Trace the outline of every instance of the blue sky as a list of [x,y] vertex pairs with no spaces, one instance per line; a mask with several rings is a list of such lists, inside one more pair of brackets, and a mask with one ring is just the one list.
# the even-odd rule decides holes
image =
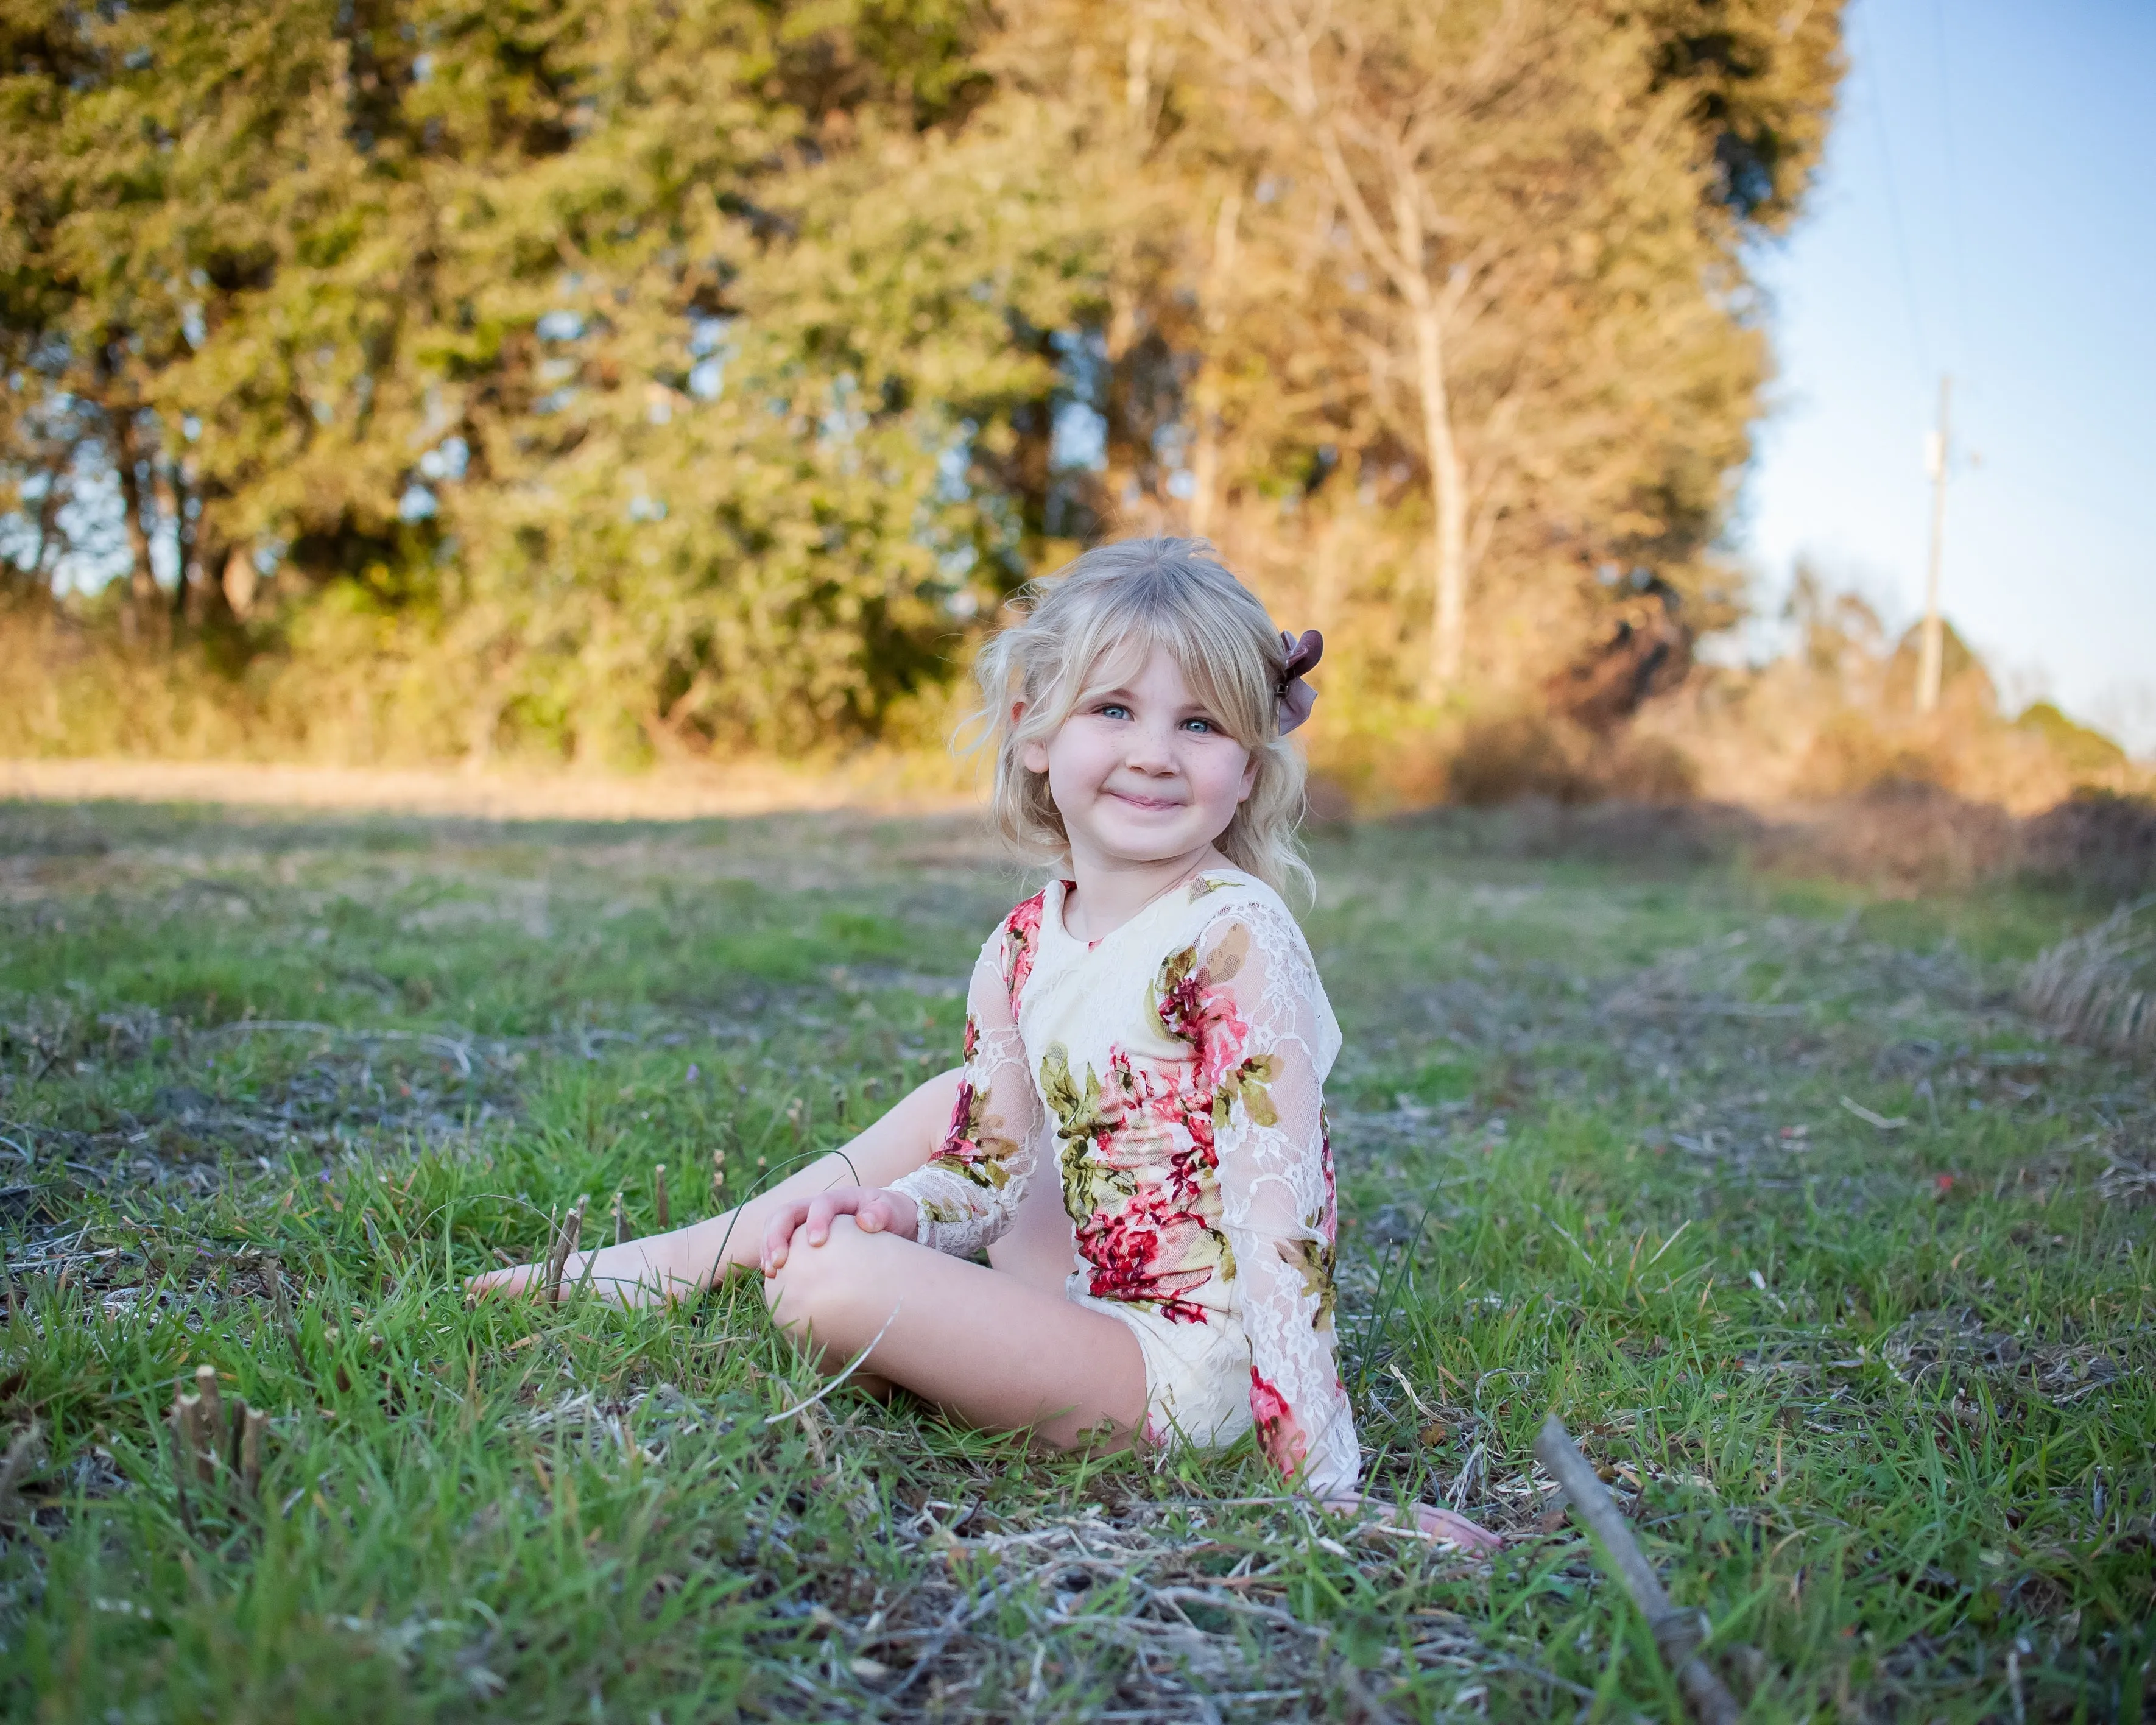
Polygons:
[[1854,0],[1847,18],[1851,71],[1810,208],[1791,236],[1758,258],[1781,370],[1733,540],[1768,595],[1779,598],[1798,554],[1867,595],[1897,627],[1921,608],[1929,505],[1922,441],[1935,415],[1938,373],[1953,373],[1958,450],[1947,510],[1943,590],[1947,617],[1988,659],[2011,701],[2046,696],[2145,753],[2156,752],[2156,534],[2143,519],[2156,505],[2156,201],[2148,169],[2156,154],[2156,4],[2146,0]]

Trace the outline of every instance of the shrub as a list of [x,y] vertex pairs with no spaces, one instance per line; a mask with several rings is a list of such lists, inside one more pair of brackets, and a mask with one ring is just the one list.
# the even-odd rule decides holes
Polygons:
[[2156,891],[2156,799],[2085,788],[2026,824],[2023,843],[2023,863],[2033,875],[2061,883],[2076,885],[2116,898]]
[[2127,753],[2118,743],[2101,732],[2072,721],[2052,702],[2044,701],[2030,705],[2013,721],[2015,729],[2038,737],[2068,770],[2079,775],[2112,773],[2128,765]]
[[1888,779],[1861,795],[1826,803],[1768,831],[1754,852],[1762,863],[1807,872],[1823,871],[1892,890],[1912,891],[1966,886],[2010,870],[2020,855],[2019,831],[2013,816],[1997,805],[1964,798],[1936,785],[1917,781]]
[[1596,776],[1604,795],[1649,804],[1671,804],[1691,801],[1698,793],[1700,776],[1697,765],[1686,753],[1669,740],[1657,737],[1631,736],[1622,738],[1599,762]]
[[1463,732],[1449,768],[1447,786],[1451,800],[1473,807],[1488,807],[1533,796],[1568,804],[1590,800],[1598,788],[1582,762],[1584,752],[1577,740],[1553,721],[1529,713],[1516,713],[1472,722]]

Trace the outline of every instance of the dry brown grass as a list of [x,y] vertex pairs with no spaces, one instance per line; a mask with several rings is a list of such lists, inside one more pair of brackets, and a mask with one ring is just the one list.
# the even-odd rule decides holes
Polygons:
[[2156,901],[2155,895],[2122,906],[2102,923],[2051,946],[2029,966],[2017,995],[2022,1009],[2071,1039],[2129,1054],[2156,1054],[2156,918],[2148,914]]
[[179,762],[121,758],[0,760],[0,800],[210,803],[311,810],[364,810],[498,819],[602,821],[690,819],[844,809],[932,813],[973,806],[964,766],[944,757],[878,752],[821,768],[752,758],[718,765],[677,767],[637,775],[495,772],[454,768],[367,768],[265,764],[232,761]]
[[1928,784],[1969,803],[1993,804],[2016,816],[2035,815],[2085,790],[2144,798],[2156,792],[2156,772],[2117,752],[2076,747],[2093,736],[2061,721],[2062,728],[2022,724],[2001,715],[1991,701],[1989,681],[1972,677],[1948,691],[1938,712],[1922,716],[1885,699],[1856,699],[1789,660],[1754,672],[1708,671],[1642,713],[1634,732],[1677,750],[1691,764],[1701,795],[1757,806],[1791,802],[1838,802],[1896,784]]
[[2068,891],[2102,906],[2156,888],[2156,801],[2084,795],[2028,820],[1923,783],[1882,785],[1860,797],[1753,808],[1714,801],[1652,802],[1614,798],[1569,803],[1543,793],[1515,798],[1499,809],[1471,814],[1437,810],[1414,819],[1440,834],[1458,829],[1458,841],[1481,853],[1531,858],[1567,858],[1654,869],[1716,863],[1799,875],[1827,875],[1898,898],[2019,879]]

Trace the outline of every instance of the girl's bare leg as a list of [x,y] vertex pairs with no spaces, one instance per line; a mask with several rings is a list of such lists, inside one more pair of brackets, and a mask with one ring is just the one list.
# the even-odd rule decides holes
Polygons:
[[844,1215],[833,1220],[826,1243],[811,1247],[801,1229],[783,1266],[763,1284],[775,1320],[831,1374],[841,1371],[874,1344],[851,1383],[869,1377],[906,1388],[968,1425],[982,1430],[1029,1430],[1051,1445],[1071,1447],[1106,1427],[1111,1448],[1127,1445],[1144,1424],[1147,1392],[1143,1357],[1133,1332],[1115,1319],[1071,1302],[1062,1294],[884,1233],[865,1233]]
[[[564,1288],[584,1285],[588,1266],[590,1288],[625,1305],[648,1305],[702,1292],[732,1271],[756,1266],[768,1214],[773,1206],[843,1184],[886,1184],[924,1164],[948,1128],[961,1075],[955,1068],[924,1082],[839,1151],[821,1157],[757,1197],[719,1214],[670,1232],[572,1255],[564,1269]],[[543,1283],[547,1266],[539,1262],[488,1272],[469,1281],[472,1296],[536,1292]]]
[[[1142,1353],[1132,1331],[1113,1318],[1070,1302],[1061,1291],[940,1254],[889,1233],[860,1231],[851,1216],[833,1218],[824,1245],[810,1245],[806,1224],[797,1231],[784,1262],[763,1284],[774,1318],[829,1375],[855,1367],[848,1381],[879,1394],[892,1384],[906,1387],[968,1425],[991,1430],[1027,1430],[1058,1448],[1091,1441],[1106,1448],[1127,1447],[1143,1425],[1147,1392]],[[1408,1506],[1413,1525],[1427,1536],[1475,1552],[1500,1548],[1502,1539],[1443,1507]],[[1337,1513],[1392,1519],[1402,1506],[1352,1492],[1325,1502]]]

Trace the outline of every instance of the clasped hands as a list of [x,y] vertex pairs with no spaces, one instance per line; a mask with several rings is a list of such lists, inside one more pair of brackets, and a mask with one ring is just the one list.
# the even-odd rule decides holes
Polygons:
[[914,1200],[902,1193],[876,1187],[836,1187],[810,1198],[792,1200],[773,1211],[767,1224],[759,1260],[762,1274],[768,1278],[785,1265],[798,1231],[806,1230],[806,1245],[817,1248],[827,1243],[834,1219],[841,1215],[852,1215],[856,1226],[865,1233],[886,1232],[911,1241],[918,1236],[918,1210]]

